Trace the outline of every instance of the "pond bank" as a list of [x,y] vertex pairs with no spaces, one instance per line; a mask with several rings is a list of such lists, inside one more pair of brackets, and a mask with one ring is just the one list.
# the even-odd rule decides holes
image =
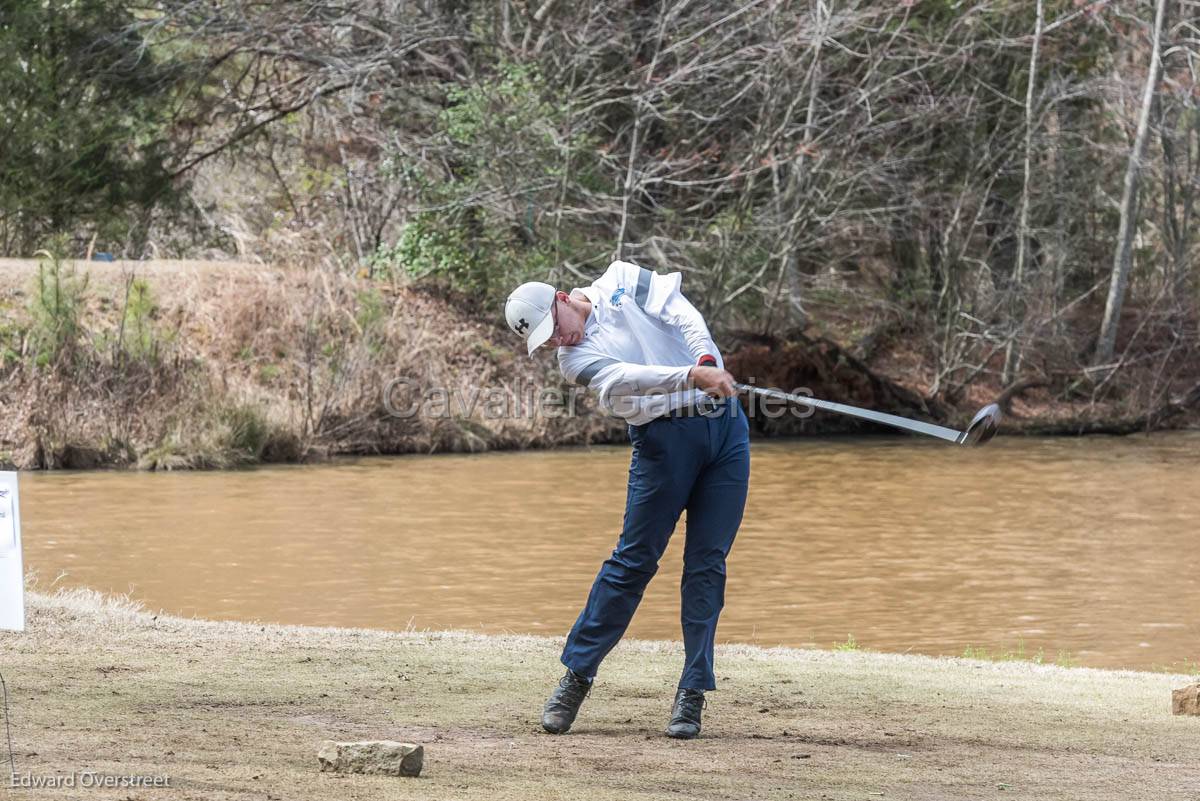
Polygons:
[[[316,461],[330,456],[504,450],[625,441],[624,424],[596,412],[593,397],[563,382],[549,354],[527,360],[496,314],[409,284],[366,280],[360,276],[255,264],[192,261],[82,262],[0,259],[0,466],[33,469],[128,467],[157,470],[228,468],[254,464]],[[1128,393],[1097,401],[1080,387],[1066,394],[1029,381],[1003,391],[981,379],[953,395],[953,405],[931,383],[934,371],[916,335],[895,335],[866,349],[851,333],[855,310],[834,303],[820,315],[831,327],[774,338],[725,331],[718,335],[730,368],[741,379],[878,410],[963,428],[977,409],[999,398],[1012,411],[1001,433],[1124,433],[1200,424],[1200,386],[1142,404]],[[863,432],[852,418],[824,414],[808,417],[756,415],[753,431],[764,436]]]
[[[214,622],[151,614],[132,604],[81,590],[54,595],[30,594],[27,633],[0,632],[17,773],[51,777],[87,769],[109,775],[169,775],[172,789],[135,790],[135,798],[416,799],[884,798],[1183,799],[1200,795],[1200,719],[1171,716],[1170,691],[1195,679],[1176,675],[865,653],[722,646],[718,648],[718,691],[711,694],[702,739],[683,743],[661,737],[681,657],[679,643],[625,641],[611,655],[572,733],[557,738],[540,732],[537,713],[558,674],[559,639],[436,632],[399,633]],[[425,771],[418,780],[320,774],[315,753],[324,739],[397,739],[426,745]],[[72,789],[12,790],[12,797],[70,798]],[[129,798],[130,789],[90,790],[88,798]]]

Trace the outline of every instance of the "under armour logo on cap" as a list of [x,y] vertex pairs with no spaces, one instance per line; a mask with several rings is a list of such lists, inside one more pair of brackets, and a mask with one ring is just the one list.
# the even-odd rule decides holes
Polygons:
[[519,319],[518,323],[515,328],[517,333],[523,333],[529,326],[529,324],[523,317]]

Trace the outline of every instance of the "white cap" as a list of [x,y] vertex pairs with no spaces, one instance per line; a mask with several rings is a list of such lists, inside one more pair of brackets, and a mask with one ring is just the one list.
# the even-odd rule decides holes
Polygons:
[[556,291],[551,285],[540,282],[527,282],[516,288],[506,300],[505,313],[507,323],[514,332],[526,339],[529,356],[553,334],[554,322],[552,312]]

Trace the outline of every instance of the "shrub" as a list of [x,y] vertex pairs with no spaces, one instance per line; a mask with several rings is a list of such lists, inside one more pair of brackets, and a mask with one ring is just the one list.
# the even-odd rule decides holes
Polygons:
[[124,358],[145,362],[156,362],[159,356],[159,338],[153,318],[157,310],[148,284],[145,280],[131,276],[127,281],[124,313],[121,319],[117,343],[118,355],[114,361]]
[[42,367],[75,358],[83,332],[81,320],[88,287],[87,275],[80,276],[73,267],[66,266],[58,256],[46,251],[39,251],[41,256],[29,303],[31,321],[29,334],[36,366]]

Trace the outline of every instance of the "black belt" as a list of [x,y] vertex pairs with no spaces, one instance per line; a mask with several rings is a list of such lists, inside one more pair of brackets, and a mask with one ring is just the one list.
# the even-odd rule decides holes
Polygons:
[[728,404],[733,401],[727,398],[719,398],[707,395],[702,398],[697,399],[669,411],[662,417],[716,417],[726,412]]

